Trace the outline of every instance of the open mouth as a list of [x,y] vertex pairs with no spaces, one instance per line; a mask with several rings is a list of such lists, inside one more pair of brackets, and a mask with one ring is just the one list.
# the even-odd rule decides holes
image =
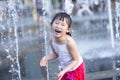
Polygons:
[[60,33],[61,33],[61,31],[56,29],[55,28],[55,32]]

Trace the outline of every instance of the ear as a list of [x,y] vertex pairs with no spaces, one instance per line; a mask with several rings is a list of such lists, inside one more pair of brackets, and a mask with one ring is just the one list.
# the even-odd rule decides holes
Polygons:
[[70,28],[68,28],[67,33],[70,32]]

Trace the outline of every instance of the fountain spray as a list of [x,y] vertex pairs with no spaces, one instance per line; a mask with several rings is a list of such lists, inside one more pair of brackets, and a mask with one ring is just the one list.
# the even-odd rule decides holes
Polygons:
[[[7,25],[8,23],[9,30],[11,30],[11,27],[14,31],[14,38],[10,40],[13,40],[11,46],[13,43],[14,47],[12,48],[14,48],[12,52],[13,53],[9,53],[7,57],[11,62],[11,69],[9,71],[12,75],[12,80],[21,80],[20,66],[19,61],[19,52],[18,41],[18,37],[17,30],[19,29],[17,29],[19,21],[17,20],[19,19],[18,12],[20,11],[19,4],[20,6],[20,1],[18,0],[11,0],[7,1],[7,6],[8,10],[7,14],[7,18],[9,18],[9,20],[7,20]],[[9,50],[8,52],[10,52],[10,49]],[[12,27],[11,25],[12,23]]]
[[[44,34],[44,43],[45,55],[49,54],[48,53],[47,48],[48,50],[47,43],[47,25],[45,24],[47,24],[46,19],[47,21],[46,16],[46,10],[44,9],[45,5],[45,1],[43,0],[42,0],[43,4],[43,8],[44,10],[42,15],[43,17],[43,23],[45,23],[43,26]],[[49,75],[48,62],[46,67],[48,68],[46,68],[47,76],[47,80],[49,80]]]
[[115,48],[114,36],[113,27],[112,21],[112,17],[111,4],[111,0],[107,0],[108,2],[108,12],[109,18],[109,22],[110,26],[109,24],[110,28],[110,32],[111,40],[111,44],[112,48]]
[[116,38],[118,38],[119,40],[120,36],[120,30],[119,32],[120,24],[120,1],[118,0],[116,0],[115,5],[116,3],[116,9],[115,7],[116,15],[116,25],[115,23],[116,31]]

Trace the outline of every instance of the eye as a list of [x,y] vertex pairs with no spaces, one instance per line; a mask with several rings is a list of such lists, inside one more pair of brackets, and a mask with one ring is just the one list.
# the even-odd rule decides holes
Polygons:
[[60,24],[63,26],[65,26],[65,24]]
[[56,21],[55,24],[58,24]]
[[56,20],[55,24],[59,24]]
[[54,21],[55,24],[59,24],[59,21],[57,20]]

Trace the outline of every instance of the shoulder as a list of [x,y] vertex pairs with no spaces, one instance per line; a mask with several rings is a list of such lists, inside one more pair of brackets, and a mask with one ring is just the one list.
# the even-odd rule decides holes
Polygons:
[[74,39],[70,36],[68,36],[67,41],[67,47],[75,47],[76,45],[76,43]]

